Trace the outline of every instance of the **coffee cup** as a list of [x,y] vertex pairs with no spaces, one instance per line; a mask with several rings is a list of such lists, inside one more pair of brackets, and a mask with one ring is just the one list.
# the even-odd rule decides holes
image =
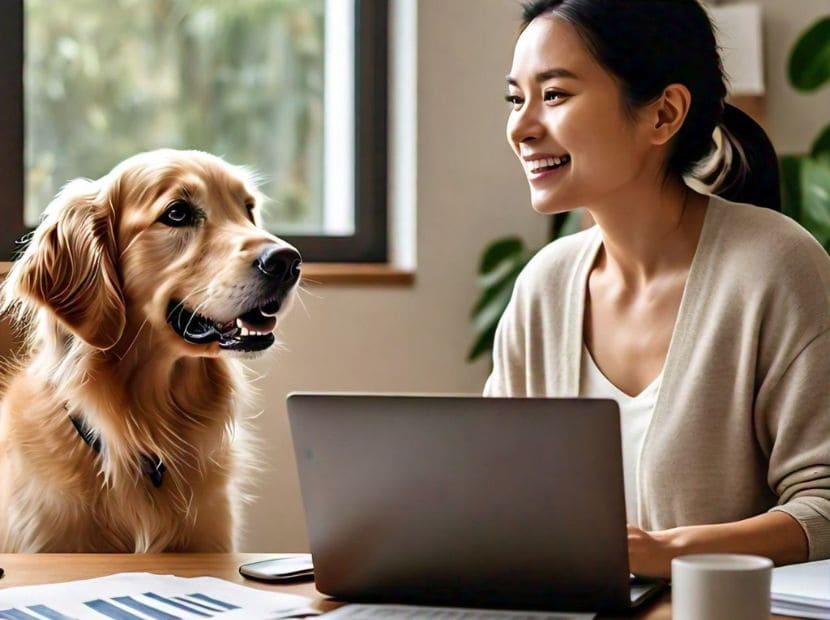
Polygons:
[[672,560],[672,615],[674,620],[768,620],[770,616],[771,595],[770,591],[773,562],[766,557],[738,554],[697,554],[678,557]]

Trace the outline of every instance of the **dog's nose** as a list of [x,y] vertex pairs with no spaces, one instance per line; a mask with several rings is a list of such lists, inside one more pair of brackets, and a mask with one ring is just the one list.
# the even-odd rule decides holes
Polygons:
[[291,285],[299,279],[302,261],[299,253],[292,249],[272,244],[266,246],[254,262],[255,267],[266,276],[277,281],[282,284]]

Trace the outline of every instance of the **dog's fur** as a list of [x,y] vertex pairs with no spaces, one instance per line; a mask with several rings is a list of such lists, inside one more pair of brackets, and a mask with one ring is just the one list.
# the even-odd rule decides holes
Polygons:
[[[48,208],[28,247],[9,272],[3,291],[3,308],[13,315],[27,340],[25,352],[8,373],[0,418],[0,552],[74,552],[229,551],[235,546],[239,478],[245,475],[246,446],[240,444],[238,412],[247,388],[236,354],[221,350],[217,343],[197,345],[187,342],[167,324],[169,300],[175,299],[212,320],[229,322],[250,308],[260,284],[252,267],[264,244],[288,245],[257,226],[249,207],[259,199],[249,173],[203,152],[160,150],[131,157],[98,181],[76,180],[68,184]],[[170,228],[157,220],[168,205],[183,198],[204,211],[204,220],[196,227]],[[167,469],[158,489],[141,470],[141,455],[154,455]],[[69,418],[69,412],[83,420],[103,443],[100,455],[84,442]],[[294,295],[294,284],[278,313],[282,316]]]

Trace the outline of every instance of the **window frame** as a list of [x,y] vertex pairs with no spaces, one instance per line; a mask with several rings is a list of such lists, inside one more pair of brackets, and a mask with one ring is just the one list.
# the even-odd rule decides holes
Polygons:
[[[355,13],[354,50],[355,54],[354,77],[355,108],[354,125],[354,234],[347,236],[306,235],[279,235],[300,250],[306,262],[345,263],[385,263],[389,261],[388,220],[388,136],[389,96],[388,92],[389,18],[389,0],[353,0]],[[25,181],[24,140],[24,0],[4,0],[0,5],[0,55],[4,60],[0,65],[0,84],[4,85],[5,97],[0,97],[0,144],[6,145],[0,151],[0,186],[3,190],[0,202],[0,217],[5,226],[0,227],[0,260],[13,260],[20,246],[18,240],[32,230],[24,225],[24,185]]]

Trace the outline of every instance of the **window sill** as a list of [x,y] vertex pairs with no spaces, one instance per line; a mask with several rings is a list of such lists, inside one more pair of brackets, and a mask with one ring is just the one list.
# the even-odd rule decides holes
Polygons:
[[[414,284],[415,276],[413,271],[402,269],[386,263],[305,263],[303,267],[303,283],[313,285],[327,284],[348,285],[383,285],[408,286]],[[0,262],[0,277],[5,276],[11,267],[12,262]]]
[[304,263],[303,268],[303,283],[315,285],[320,284],[365,285],[385,285],[406,286],[413,285],[415,278],[415,272],[400,268],[387,263]]

